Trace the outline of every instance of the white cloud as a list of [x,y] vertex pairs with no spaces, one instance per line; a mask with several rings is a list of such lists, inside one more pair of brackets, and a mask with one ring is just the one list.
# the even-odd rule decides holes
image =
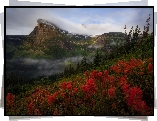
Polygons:
[[129,9],[123,10],[121,9],[117,10],[116,8],[114,12],[108,12],[102,11],[102,13],[97,14],[93,14],[90,10],[89,12],[85,11],[80,11],[80,9],[75,9],[71,10],[70,8],[64,9],[58,9],[52,8],[54,9],[48,8],[35,8],[29,9],[31,8],[25,9],[19,9],[13,8],[15,9],[8,9],[8,11],[6,15],[7,19],[6,18],[7,24],[6,29],[7,34],[28,34],[33,30],[37,23],[37,19],[42,18],[40,19],[45,19],[51,22],[52,22],[58,26],[62,29],[67,30],[67,31],[76,33],[93,35],[98,34],[102,34],[108,32],[114,32],[112,31],[119,32],[124,32],[124,26],[127,25],[127,32],[129,31],[132,26],[136,27],[136,25],[139,25],[139,27],[142,27],[141,30],[145,24],[145,22],[147,14],[149,14],[150,10],[144,10],[142,14],[141,9]]

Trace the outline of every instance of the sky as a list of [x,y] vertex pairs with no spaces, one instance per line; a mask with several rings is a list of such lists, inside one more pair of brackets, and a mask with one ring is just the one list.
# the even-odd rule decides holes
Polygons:
[[104,33],[113,32],[125,32],[124,28],[126,24],[126,27],[127,33],[129,32],[132,26],[135,28],[137,24],[142,31],[145,25],[146,25],[146,21],[149,16],[149,14],[151,14],[150,25],[150,32],[152,32],[153,28],[153,9],[151,8],[7,8],[6,11],[6,34],[9,35],[27,35],[31,33],[37,24],[37,20],[40,19],[45,19],[55,24],[62,29],[65,30],[69,31],[70,33],[74,33],[92,35],[100,35]]

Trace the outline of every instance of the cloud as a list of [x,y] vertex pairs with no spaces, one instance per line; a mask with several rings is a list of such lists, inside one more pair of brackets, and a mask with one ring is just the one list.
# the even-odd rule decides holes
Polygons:
[[[145,8],[115,8],[88,8],[83,8],[85,9],[77,8],[7,8],[6,13],[6,30],[7,34],[14,34],[21,35],[19,34],[27,35],[33,30],[37,23],[37,19],[42,18],[40,19],[45,19],[55,24],[61,28],[70,32],[82,34],[86,34],[90,35],[101,34],[109,32],[124,32],[124,27],[126,24],[129,30],[132,26],[140,25],[139,26],[140,28],[141,26],[143,30],[143,26],[147,23],[145,22],[150,12],[153,16],[153,9]],[[150,29],[153,30],[153,22],[152,18],[150,23],[151,25]],[[81,25],[83,24],[84,26]]]
[[[64,72],[64,69],[67,65],[72,64],[77,64],[77,63],[82,61],[83,57],[84,56],[74,56],[76,57],[71,57],[63,59],[52,60],[48,59],[38,59],[24,58],[11,60],[7,60],[7,66],[6,64],[7,73],[11,71],[12,71],[16,74],[17,74],[22,77],[35,78],[41,76],[50,76],[59,73]],[[88,62],[90,62],[94,59],[89,57],[87,58]]]

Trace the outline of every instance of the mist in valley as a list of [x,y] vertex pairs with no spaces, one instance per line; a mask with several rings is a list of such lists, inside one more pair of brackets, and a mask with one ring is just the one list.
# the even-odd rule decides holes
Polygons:
[[[63,59],[51,60],[53,59],[40,59],[22,58],[18,59],[6,60],[6,71],[7,73],[14,72],[12,73],[22,78],[35,78],[43,76],[47,77],[52,75],[57,74],[64,72],[65,67],[69,67],[70,63],[72,66],[76,66],[78,62],[81,62],[83,58],[83,56],[79,55],[81,56],[70,57]],[[91,62],[93,61],[93,57],[87,57],[87,62]]]

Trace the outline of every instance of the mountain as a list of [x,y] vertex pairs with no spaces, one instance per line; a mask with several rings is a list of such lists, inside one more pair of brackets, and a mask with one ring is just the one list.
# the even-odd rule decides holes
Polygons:
[[120,40],[124,40],[124,38],[125,34],[121,32],[108,32],[110,33],[105,33],[101,35],[96,36],[95,39],[95,44],[98,45],[103,45],[106,44],[104,45],[111,43],[115,42],[115,43],[119,41]]
[[88,45],[92,42],[90,41],[91,37],[87,35],[82,35],[75,33],[71,33],[65,30],[61,29],[56,25],[51,22],[48,21],[43,19],[38,19],[37,22],[37,24],[32,31],[24,40],[22,44],[18,46],[14,54],[14,58],[18,57],[41,58],[49,58],[53,59],[71,56],[79,55],[79,54],[83,55],[87,52],[85,52],[87,45]]
[[37,22],[37,24],[34,29],[29,35],[28,40],[29,38],[33,39],[35,45],[36,44],[40,44],[46,40],[52,38],[58,37],[69,36],[71,38],[79,39],[83,39],[90,38],[90,36],[86,35],[82,35],[74,33],[69,33],[68,31],[60,29],[57,25],[53,24],[53,23],[43,19],[38,19]]
[[113,45],[118,42],[123,40],[124,38],[124,33],[120,32],[113,32],[105,33],[101,35],[97,35],[93,36],[89,35],[84,35],[76,33],[71,33],[58,27],[58,26],[51,22],[44,19],[37,19],[37,24],[29,35],[25,36],[21,38],[15,36],[10,37],[10,40],[14,40],[11,42],[18,42],[15,44],[9,44],[7,45],[8,51],[6,51],[11,53],[8,55],[14,58],[46,58],[51,59],[64,58],[74,56],[83,55],[92,55],[95,51],[98,48],[102,48],[100,47],[106,48],[106,46],[113,44]]

